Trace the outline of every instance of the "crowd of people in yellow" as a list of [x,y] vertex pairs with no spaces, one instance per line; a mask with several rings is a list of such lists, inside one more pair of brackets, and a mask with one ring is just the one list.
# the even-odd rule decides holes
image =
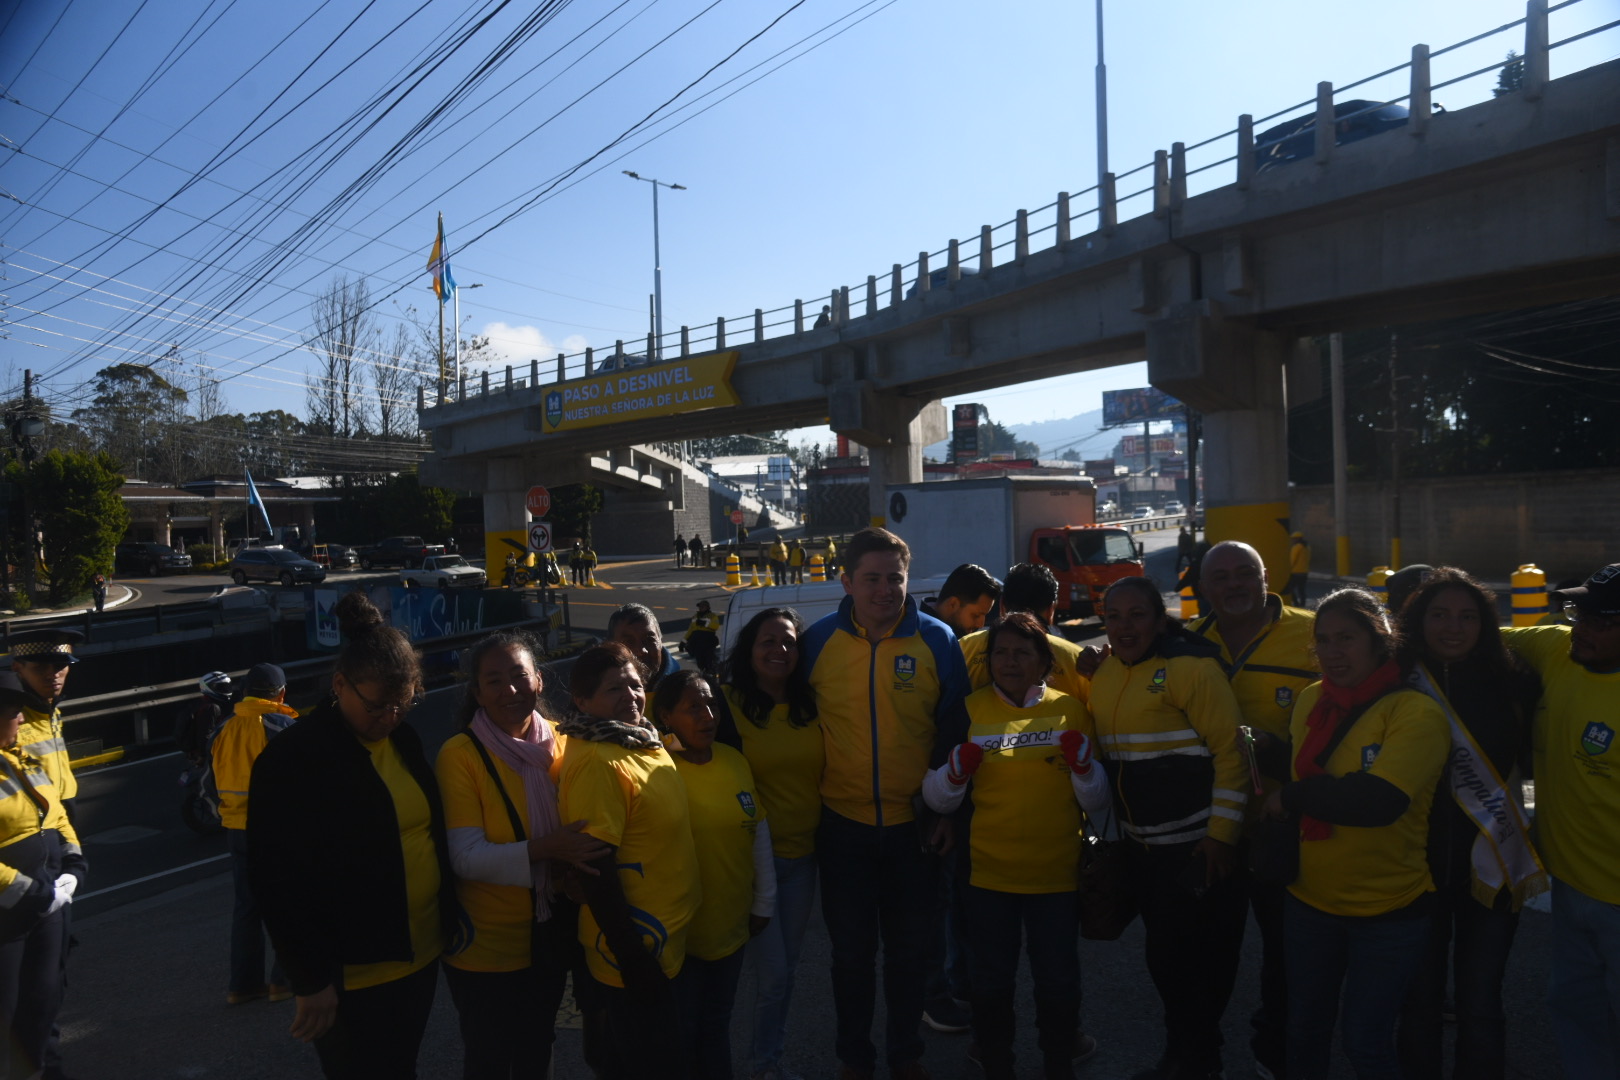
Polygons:
[[[545,715],[537,650],[523,634],[498,632],[462,654],[466,693],[454,734],[431,763],[406,715],[422,698],[421,664],[409,641],[357,591],[338,604],[344,640],[327,700],[294,723],[280,668],[257,665],[212,750],[237,885],[228,1001],[293,997],[292,1035],[312,1044],[326,1077],[412,1077],[441,969],[458,1010],[468,1078],[546,1076],[558,1007],[571,978],[591,1067],[600,1078],[731,1078],[739,1055],[755,1080],[795,1077],[786,1053],[795,972],[817,896],[830,940],[839,1080],[927,1078],[920,1027],[972,1027],[967,1056],[992,1080],[1014,1078],[1018,958],[1029,957],[1041,1077],[1064,1080],[1098,1047],[1083,1021],[1079,939],[1104,901],[1143,919],[1146,971],[1163,1002],[1163,1044],[1133,1080],[1216,1080],[1233,1060],[1220,1032],[1251,911],[1262,933],[1262,999],[1249,1048],[1259,1077],[1324,1080],[1336,1041],[1357,1077],[1441,1077],[1446,991],[1457,1022],[1451,1075],[1463,1080],[1509,1075],[1502,983],[1523,904],[1552,889],[1551,1021],[1566,1076],[1620,1077],[1620,875],[1613,857],[1620,798],[1608,759],[1620,705],[1620,563],[1550,595],[1558,620],[1501,630],[1494,595],[1461,569],[1411,574],[1385,601],[1358,587],[1336,589],[1309,610],[1283,603],[1253,547],[1223,541],[1201,559],[1202,617],[1183,625],[1148,578],[1115,581],[1101,606],[1107,647],[1080,649],[1053,630],[1058,584],[1046,567],[962,568],[929,605],[907,595],[909,552],[898,536],[873,527],[844,546],[841,607],[808,627],[791,608],[766,608],[743,626],[717,680],[674,663],[651,611],[627,604],[569,670],[566,711]],[[55,706],[73,658],[70,632],[13,637],[13,674],[0,673],[0,990],[14,1072],[61,1076],[51,1045],[72,901],[86,868],[72,825],[73,784]],[[739,976],[750,956],[758,976],[740,1056],[730,1043]],[[1518,794],[1532,762],[1537,794],[1533,831]],[[881,950],[885,1024],[881,1048],[873,1036]],[[1112,868],[1108,891],[1086,865]]]

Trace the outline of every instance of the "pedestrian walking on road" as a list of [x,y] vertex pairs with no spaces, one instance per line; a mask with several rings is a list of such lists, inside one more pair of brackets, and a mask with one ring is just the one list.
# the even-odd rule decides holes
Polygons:
[[20,733],[26,705],[34,698],[14,673],[0,672],[0,819],[0,894],[7,901],[0,909],[0,1039],[0,1076],[44,1076],[48,1068],[60,1075],[60,1058],[53,1060],[53,1032],[63,996],[68,939],[68,911],[85,878],[86,864],[80,843],[57,790],[39,758],[22,747]]
[[253,767],[247,832],[250,880],[274,945],[297,998],[291,1036],[313,1044],[327,1080],[412,1078],[437,987],[440,955],[448,945],[460,944],[458,906],[439,788],[414,727],[402,721],[422,698],[420,661],[403,632],[389,625],[360,591],[344,594],[335,610],[346,643],[336,659],[331,696],[305,718],[271,741]]
[[1431,808],[1427,857],[1435,888],[1427,952],[1412,981],[1397,1038],[1403,1076],[1411,1080],[1440,1080],[1443,1074],[1444,1006],[1448,986],[1454,986],[1455,1039],[1453,1076],[1470,1080],[1503,1080],[1507,1072],[1506,1020],[1501,992],[1523,902],[1550,886],[1531,842],[1527,822],[1505,780],[1530,751],[1532,718],[1541,693],[1540,678],[1500,639],[1495,596],[1459,569],[1440,568],[1411,597],[1401,613],[1402,657],[1415,685],[1437,701],[1450,721],[1452,751]]
[[1620,843],[1620,787],[1604,755],[1610,751],[1620,710],[1620,562],[1597,569],[1583,584],[1550,593],[1551,604],[1563,610],[1567,625],[1504,629],[1501,636],[1540,674],[1545,693],[1535,718],[1536,830],[1540,853],[1552,878],[1552,935],[1548,1009],[1565,1074],[1571,1078],[1620,1076],[1620,1032],[1613,1020],[1620,1012],[1620,878],[1615,871],[1615,852]]
[[464,1051],[463,1080],[511,1080],[515,1077],[546,1078],[551,1063],[555,1018],[571,971],[581,1012],[589,1012],[583,954],[577,941],[578,905],[562,893],[563,875],[569,865],[580,871],[609,848],[584,832],[585,821],[560,821],[557,784],[564,741],[539,709],[543,681],[529,638],[504,630],[485,638],[462,655],[466,690],[457,717],[458,732],[445,742],[434,769],[443,797],[457,895],[471,931],[465,948],[446,953],[444,974],[458,1013]]
[[585,584],[584,561],[584,549],[581,541],[576,540],[570,550],[568,559],[571,576],[571,584],[581,586]]
[[1324,597],[1315,611],[1315,648],[1325,679],[1304,689],[1291,715],[1292,780],[1265,800],[1264,812],[1270,819],[1296,821],[1299,835],[1298,868],[1285,903],[1284,925],[1289,999],[1287,1063],[1289,1080],[1324,1080],[1329,1076],[1335,1026],[1349,1063],[1359,1078],[1402,1077],[1396,1049],[1396,1025],[1414,972],[1423,963],[1434,896],[1426,853],[1430,807],[1448,755],[1447,721],[1436,701],[1409,686],[1398,658],[1400,636],[1379,599],[1363,588],[1345,588]]
[[1291,535],[1291,543],[1289,556],[1291,572],[1288,587],[1292,606],[1302,608],[1306,606],[1311,559],[1310,548],[1302,532],[1295,531]]
[[610,643],[585,651],[573,665],[569,687],[574,711],[558,727],[568,741],[559,782],[561,820],[587,822],[586,832],[610,848],[579,881],[587,903],[580,916],[579,937],[589,965],[592,1001],[604,1012],[603,1057],[596,1073],[605,1080],[641,1080],[652,1077],[686,1080],[689,1072],[679,1015],[683,1006],[687,933],[702,894],[684,782],[653,724],[645,717],[644,667],[620,644]]
[[665,679],[653,697],[653,715],[658,725],[668,733],[664,738],[685,788],[702,898],[688,927],[679,1006],[692,1080],[732,1080],[731,1020],[748,941],[767,929],[776,911],[776,888],[768,813],[747,760],[736,748],[716,742],[717,701],[706,676],[686,669]]
[[298,719],[296,711],[285,704],[286,679],[281,667],[263,662],[250,669],[244,680],[244,695],[214,737],[211,750],[215,788],[218,792],[220,821],[226,831],[234,891],[227,1004],[235,1005],[266,997],[276,1003],[294,996],[279,962],[273,961],[266,981],[264,923],[249,882],[247,832],[250,780],[253,764],[271,740]]
[[108,587],[106,577],[98,572],[94,577],[92,583],[92,594],[95,612],[99,614],[103,613],[107,596]]
[[678,569],[684,566],[687,553],[687,545],[682,535],[678,534],[674,539],[673,548],[676,569]]
[[826,759],[815,699],[799,654],[803,623],[791,608],[769,608],[755,615],[739,633],[728,662],[717,740],[740,749],[753,771],[762,804],[771,817],[772,864],[776,882],[776,915],[751,944],[756,972],[750,1072],[751,1077],[785,1077],[793,1074],[782,1065],[796,971],[817,894],[815,838],[821,815],[820,781]]
[[1248,905],[1246,890],[1236,874],[1249,777],[1237,737],[1242,715],[1212,645],[1170,622],[1158,586],[1145,577],[1125,577],[1110,585],[1103,600],[1103,618],[1112,654],[1101,662],[1091,683],[1089,712],[1100,756],[1113,783],[1119,815],[1128,841],[1130,873],[1145,927],[1145,960],[1164,1009],[1165,1047],[1158,1065],[1136,1075],[1135,1080],[1215,1080],[1222,1075],[1222,1018],[1235,981]]
[[704,545],[699,534],[694,534],[689,543],[690,566],[695,568],[699,566],[704,550]]

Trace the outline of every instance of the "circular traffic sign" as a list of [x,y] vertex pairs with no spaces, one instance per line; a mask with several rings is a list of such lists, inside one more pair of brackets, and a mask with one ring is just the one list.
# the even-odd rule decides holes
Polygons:
[[528,550],[534,553],[541,554],[552,551],[552,541],[551,526],[543,522],[532,522],[528,527]]
[[526,497],[526,507],[530,515],[536,518],[543,518],[548,514],[551,504],[551,496],[548,490],[543,486],[537,485],[530,488]]
[[743,524],[744,518],[743,510],[733,510],[730,516],[730,522],[734,525],[739,525]]

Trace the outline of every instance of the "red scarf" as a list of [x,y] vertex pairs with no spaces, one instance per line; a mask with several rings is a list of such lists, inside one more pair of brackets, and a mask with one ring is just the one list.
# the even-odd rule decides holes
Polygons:
[[[1393,659],[1386,662],[1353,687],[1343,687],[1329,680],[1322,681],[1320,695],[1306,721],[1308,732],[1293,762],[1299,780],[1321,775],[1326,771],[1316,760],[1327,747],[1334,734],[1353,712],[1400,686],[1403,680],[1400,668]],[[1301,818],[1300,828],[1302,841],[1324,840],[1332,836],[1332,824],[1306,815]]]

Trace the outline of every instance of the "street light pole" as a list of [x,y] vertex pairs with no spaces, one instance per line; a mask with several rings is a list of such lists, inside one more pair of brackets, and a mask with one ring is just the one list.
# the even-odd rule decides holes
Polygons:
[[460,357],[460,328],[461,324],[459,308],[459,294],[462,289],[469,289],[483,287],[485,283],[474,283],[458,287],[453,291],[454,309],[454,344],[455,348],[453,380],[459,391],[461,374]]
[[1108,170],[1107,99],[1106,94],[1106,66],[1104,60],[1103,0],[1095,0],[1097,49],[1097,62],[1095,72],[1096,84],[1097,134],[1098,145],[1097,160],[1098,188],[1101,192]]
[[675,190],[686,190],[685,186],[675,183],[667,183],[654,178],[642,177],[633,171],[623,170],[623,174],[635,180],[649,182],[653,190],[654,256],[655,266],[654,282],[655,286],[654,298],[653,355],[649,358],[649,362],[656,362],[661,356],[662,322],[661,269],[661,261],[659,236],[658,188],[662,186]]

